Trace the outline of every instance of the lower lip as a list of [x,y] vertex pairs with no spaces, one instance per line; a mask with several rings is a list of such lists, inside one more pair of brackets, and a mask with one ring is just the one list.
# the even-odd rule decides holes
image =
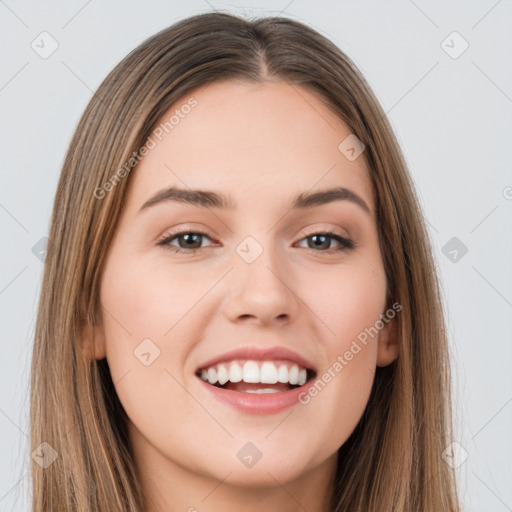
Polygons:
[[199,379],[207,391],[220,401],[244,413],[257,415],[270,414],[276,413],[299,403],[299,395],[307,389],[312,383],[308,382],[302,386],[285,392],[268,393],[256,394],[223,389],[209,384],[201,379]]

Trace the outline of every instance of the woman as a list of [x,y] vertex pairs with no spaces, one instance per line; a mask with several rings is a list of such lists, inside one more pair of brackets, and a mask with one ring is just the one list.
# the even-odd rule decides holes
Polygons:
[[250,21],[230,14],[208,13],[185,19],[143,42],[110,73],[91,100],[77,128],[64,163],[55,200],[36,331],[32,372],[32,444],[44,461],[33,462],[33,510],[103,510],[157,512],[162,510],[459,511],[453,471],[441,457],[451,442],[449,370],[443,312],[430,245],[416,194],[397,142],[379,104],[355,65],[327,39],[299,22],[277,17]]

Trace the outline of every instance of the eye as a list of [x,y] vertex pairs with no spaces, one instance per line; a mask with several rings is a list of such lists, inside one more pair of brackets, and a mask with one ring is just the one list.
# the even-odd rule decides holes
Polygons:
[[[206,232],[188,230],[174,233],[167,235],[156,244],[175,253],[192,254],[202,248],[201,243],[205,237],[211,240],[211,237]],[[312,243],[308,243],[307,249],[316,252],[321,252],[330,253],[353,249],[356,247],[355,242],[336,233],[328,230],[328,231],[317,232],[309,234],[300,241],[311,239]],[[330,243],[334,239],[340,246],[332,248]],[[172,244],[173,240],[178,240],[178,246]]]
[[[307,249],[311,249],[315,252],[326,252],[330,253],[353,249],[356,247],[355,242],[334,232],[335,231],[328,230],[309,234],[301,240],[310,240],[313,242],[309,243]],[[333,238],[340,246],[331,249],[331,242]],[[316,250],[321,249],[323,250]]]
[[[192,254],[201,248],[201,242],[203,237],[210,238],[208,234],[200,231],[187,231],[183,231],[171,234],[167,236],[157,244],[175,253],[183,253]],[[170,244],[174,239],[180,239],[184,242],[178,247]]]

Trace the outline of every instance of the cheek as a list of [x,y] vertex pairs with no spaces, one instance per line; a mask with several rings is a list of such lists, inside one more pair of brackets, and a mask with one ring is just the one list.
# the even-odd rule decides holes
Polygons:
[[355,264],[336,268],[336,275],[323,276],[321,281],[311,276],[304,283],[304,296],[308,296],[308,306],[319,316],[319,340],[322,340],[326,358],[318,374],[316,383],[303,398],[306,407],[311,407],[311,416],[325,417],[322,433],[328,437],[330,432],[337,432],[329,448],[338,447],[345,442],[357,424],[367,404],[373,383],[377,357],[377,338],[375,326],[385,308],[386,279],[384,269],[379,264],[378,260],[370,261],[360,260]]
[[[111,261],[117,263],[106,266],[101,287],[101,298],[107,357],[114,384],[119,383],[119,395],[127,409],[132,404],[147,403],[149,410],[156,390],[163,385],[162,375],[167,368],[173,375],[176,368],[182,368],[187,355],[187,336],[183,336],[182,328],[186,323],[187,315],[204,292],[193,280],[188,282],[176,271],[173,276],[164,275],[147,261],[139,262],[134,257],[129,261],[113,253]],[[175,342],[179,332],[180,342]],[[177,379],[182,380],[182,375],[176,375]]]
[[199,279],[191,272],[179,265],[175,265],[174,271],[170,272],[168,267],[160,261],[148,259],[138,261],[134,256],[130,262],[117,258],[119,265],[113,265],[106,269],[102,286],[102,304],[107,308],[111,315],[125,330],[138,336],[168,340],[173,329],[191,311],[211,285],[208,281]]
[[187,434],[199,436],[208,426],[207,421],[180,385],[184,380],[183,371],[193,338],[187,327],[188,314],[193,315],[193,308],[207,288],[175,272],[171,280],[168,271],[165,276],[147,263],[139,265],[132,261],[129,265],[117,259],[120,264],[106,268],[102,285],[102,299],[107,358],[110,370],[117,394],[129,418],[149,438],[155,437],[178,452],[180,448],[171,435],[193,415],[197,420]]
[[330,269],[322,274],[316,273],[307,273],[302,281],[302,289],[301,296],[307,297],[307,304],[324,326],[323,333],[319,339],[323,339],[328,352],[332,357],[348,349],[352,341],[358,337],[364,338],[365,332],[377,322],[385,308],[386,281],[384,269],[378,260],[369,260],[361,258],[345,265]]

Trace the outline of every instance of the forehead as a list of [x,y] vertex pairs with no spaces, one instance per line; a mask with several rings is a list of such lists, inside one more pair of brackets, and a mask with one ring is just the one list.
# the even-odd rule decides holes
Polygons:
[[151,135],[154,146],[144,157],[132,173],[128,202],[130,208],[139,208],[149,197],[162,188],[174,185],[183,188],[199,188],[222,191],[234,199],[239,207],[284,201],[302,192],[341,186],[355,191],[374,210],[371,187],[363,155],[350,161],[338,146],[352,134],[350,128],[322,103],[315,94],[302,87],[282,82],[245,83],[234,81],[221,81],[201,87],[179,100],[164,114]]

